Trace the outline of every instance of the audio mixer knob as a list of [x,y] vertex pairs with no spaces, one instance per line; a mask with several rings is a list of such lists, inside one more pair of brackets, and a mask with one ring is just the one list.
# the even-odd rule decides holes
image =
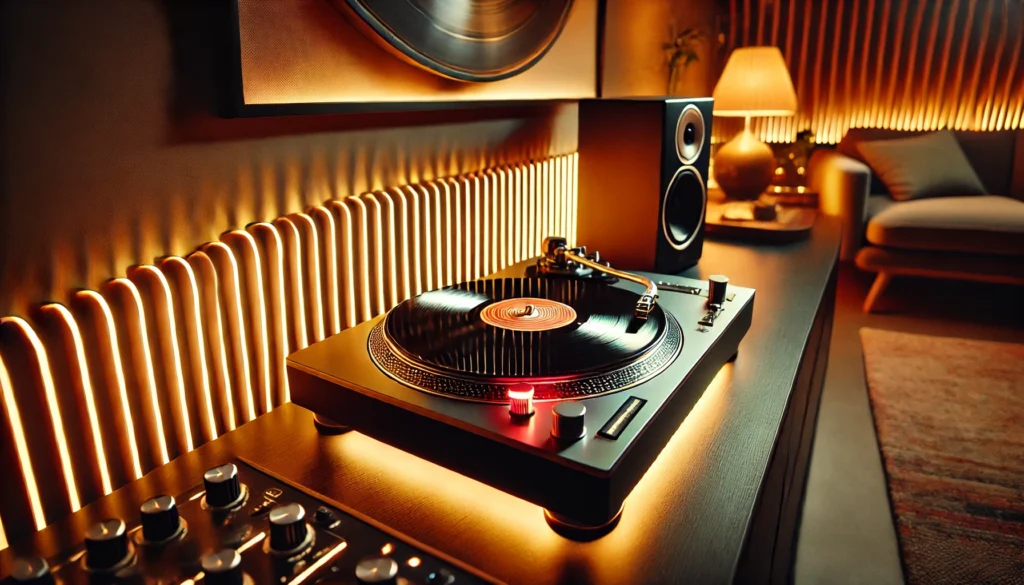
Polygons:
[[88,569],[95,571],[109,571],[117,569],[129,563],[132,557],[133,552],[129,543],[125,523],[119,519],[107,519],[94,524],[86,531],[85,540],[85,564]]
[[269,513],[270,530],[269,549],[275,553],[288,554],[297,552],[308,545],[311,535],[305,519],[305,510],[300,504],[292,503],[276,507]]
[[210,469],[204,473],[204,484],[206,492],[205,501],[208,507],[217,509],[234,508],[242,503],[243,495],[237,468],[234,464],[229,463]]
[[210,585],[242,585],[244,581],[244,575],[241,565],[241,556],[236,550],[228,548],[217,552],[204,555],[201,559],[201,566],[204,573],[206,582]]
[[382,556],[368,558],[361,560],[357,565],[355,571],[357,581],[362,584],[392,584],[397,582],[398,564],[394,559]]
[[144,540],[148,543],[158,543],[166,541],[180,534],[183,526],[175,500],[172,496],[164,495],[159,495],[144,502],[141,507],[141,515],[142,533]]
[[20,583],[36,585],[52,585],[54,581],[50,568],[45,559],[38,557],[16,559],[12,566],[11,576],[15,582]]
[[566,441],[574,441],[582,438],[585,432],[585,427],[584,423],[586,408],[581,402],[573,401],[564,401],[556,404],[552,410],[552,426],[551,433],[555,438]]

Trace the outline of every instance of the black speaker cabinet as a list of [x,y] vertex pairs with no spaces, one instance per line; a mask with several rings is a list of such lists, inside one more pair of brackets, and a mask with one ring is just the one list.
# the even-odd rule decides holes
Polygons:
[[589,251],[598,250],[614,267],[669,273],[677,272],[696,264],[702,253],[707,195],[706,184],[710,154],[712,99],[636,98],[622,99],[585,100],[579,103],[578,231],[577,244],[585,245]]

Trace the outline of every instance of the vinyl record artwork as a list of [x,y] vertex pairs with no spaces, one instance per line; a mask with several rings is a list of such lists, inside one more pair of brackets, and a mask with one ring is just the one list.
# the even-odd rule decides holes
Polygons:
[[411,63],[448,78],[471,82],[497,81],[522,73],[534,65],[552,46],[565,25],[574,0],[473,0],[454,2],[431,0],[333,0],[373,40],[383,45]]
[[240,68],[234,102],[236,115],[248,116],[340,112],[443,109],[497,101],[576,100],[597,96],[597,0],[302,0],[291,2],[236,0],[238,59]]

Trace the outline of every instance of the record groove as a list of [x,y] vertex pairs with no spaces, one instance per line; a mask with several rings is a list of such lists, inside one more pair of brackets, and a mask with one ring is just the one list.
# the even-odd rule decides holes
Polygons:
[[[508,385],[526,382],[535,385],[535,400],[549,400],[593,396],[634,386],[654,376],[673,361],[682,347],[682,333],[676,321],[657,306],[646,322],[636,322],[632,316],[638,294],[597,282],[555,278],[523,279],[511,278],[475,281],[428,292],[399,304],[371,332],[368,344],[371,357],[380,369],[399,382],[425,391],[466,400],[505,403]],[[565,305],[576,313],[576,319],[561,327],[540,331],[519,331],[493,326],[481,319],[481,311],[494,304],[507,303],[513,299],[542,299]]]

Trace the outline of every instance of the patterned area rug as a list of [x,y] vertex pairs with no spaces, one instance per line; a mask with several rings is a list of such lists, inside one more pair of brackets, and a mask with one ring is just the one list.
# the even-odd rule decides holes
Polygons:
[[860,330],[868,384],[877,434],[884,460],[890,498],[897,524],[905,576],[910,584],[970,583],[975,584],[1024,583],[1024,345],[925,336],[864,328]]

